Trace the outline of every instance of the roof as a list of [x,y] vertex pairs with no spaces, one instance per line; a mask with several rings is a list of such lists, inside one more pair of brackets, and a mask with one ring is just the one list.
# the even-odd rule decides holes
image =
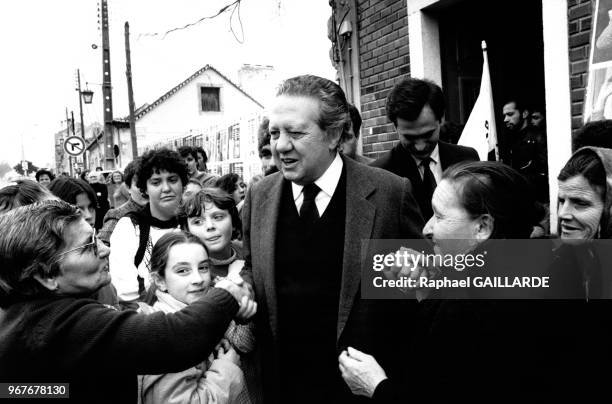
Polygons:
[[[244,95],[263,109],[263,105],[224,75],[212,66],[208,64],[197,71],[185,80],[164,94],[152,103],[141,106],[135,113],[135,119],[138,120],[164,102],[176,93],[203,73],[209,70],[213,71]],[[128,117],[122,119],[128,119]]]

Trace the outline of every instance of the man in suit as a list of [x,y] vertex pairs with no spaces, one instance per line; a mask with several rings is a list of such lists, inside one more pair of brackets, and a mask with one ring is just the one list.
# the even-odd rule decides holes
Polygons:
[[394,125],[399,136],[400,143],[387,153],[371,164],[371,166],[385,169],[410,180],[414,189],[415,196],[426,222],[432,215],[431,198],[444,170],[451,165],[466,160],[479,160],[477,152],[472,148],[455,145],[439,141],[440,129],[444,115],[444,98],[441,88],[431,81],[412,78],[407,78],[395,86],[388,95],[386,105],[387,116]]
[[243,212],[245,267],[242,274],[254,287],[259,306],[257,319],[258,343],[260,349],[265,403],[355,402],[360,399],[352,395],[340,376],[337,357],[344,348],[373,349],[385,358],[391,369],[401,367],[396,341],[409,341],[412,334],[405,332],[406,325],[412,325],[415,303],[411,301],[360,299],[361,269],[367,270],[367,263],[361,250],[362,240],[421,238],[422,221],[408,181],[384,171],[360,164],[338,153],[338,147],[350,124],[347,101],[340,87],[327,79],[306,75],[288,79],[281,85],[269,114],[272,153],[281,171],[265,177],[248,190]]

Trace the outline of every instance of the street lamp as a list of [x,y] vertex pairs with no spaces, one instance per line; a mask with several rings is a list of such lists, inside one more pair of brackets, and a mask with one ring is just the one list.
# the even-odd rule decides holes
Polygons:
[[[86,104],[91,104],[93,97],[93,91],[87,89],[83,91],[81,90],[80,71],[81,70],[77,69],[78,86],[77,90],[79,95],[80,118],[81,134],[84,144],[85,142],[85,133],[83,117],[83,111],[82,104],[83,100]],[[86,149],[83,152],[83,163],[84,169],[87,169]]]
[[81,95],[85,104],[91,104],[92,102],[94,92],[88,89],[81,91]]

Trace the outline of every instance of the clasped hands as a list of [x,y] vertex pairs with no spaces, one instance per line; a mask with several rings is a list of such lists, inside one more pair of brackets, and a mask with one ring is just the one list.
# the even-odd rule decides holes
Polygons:
[[239,303],[240,307],[236,315],[236,320],[245,322],[255,315],[257,311],[257,304],[254,300],[254,294],[251,286],[238,275],[228,275],[228,277],[218,279],[215,284],[215,287],[223,289],[229,292]]
[[418,300],[424,299],[429,295],[431,288],[422,286],[427,280],[434,279],[439,273],[439,268],[425,265],[426,259],[417,260],[419,256],[424,257],[423,253],[404,247],[400,247],[396,254],[402,257],[408,257],[402,265],[398,265],[386,266],[382,271],[385,277],[390,280],[400,281],[403,278],[409,278],[409,285],[414,285],[413,287],[397,288],[404,293],[415,293]]

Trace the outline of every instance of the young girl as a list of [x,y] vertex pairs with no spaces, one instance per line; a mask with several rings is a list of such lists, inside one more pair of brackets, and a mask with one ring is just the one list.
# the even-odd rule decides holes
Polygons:
[[[206,245],[213,279],[220,279],[224,278],[233,279],[240,278],[240,272],[244,265],[241,252],[240,242],[234,241],[240,234],[241,223],[234,200],[229,194],[217,188],[205,188],[199,192],[184,199],[180,211],[180,215],[183,228],[199,238]],[[237,325],[233,323],[228,329],[225,336],[236,350],[241,354],[242,362],[242,368],[245,373],[248,389],[252,402],[259,402],[259,387],[256,380],[254,359],[251,354],[255,346],[253,322],[243,325]]]
[[[211,356],[209,360],[181,372],[168,374],[139,376],[139,403],[164,403],[168,402],[181,403],[197,402],[202,403],[249,403],[242,370],[240,368],[240,356],[227,341],[223,340],[217,348],[216,358]],[[151,256],[151,277],[153,282],[151,306],[141,304],[141,312],[150,313],[161,311],[165,313],[172,313],[180,310],[202,297],[211,285],[211,275],[209,267],[209,258],[205,246],[196,236],[180,231],[175,231],[162,236],[153,248]],[[246,308],[246,317],[254,314],[256,306],[252,305]]]
[[234,199],[229,194],[218,188],[205,188],[194,195],[185,198],[182,205],[180,215],[182,220],[187,222],[182,224],[184,229],[199,237],[207,247],[214,277],[225,277],[231,274],[233,276],[238,275],[244,264],[242,258],[240,242],[234,241],[240,234],[241,223]]

